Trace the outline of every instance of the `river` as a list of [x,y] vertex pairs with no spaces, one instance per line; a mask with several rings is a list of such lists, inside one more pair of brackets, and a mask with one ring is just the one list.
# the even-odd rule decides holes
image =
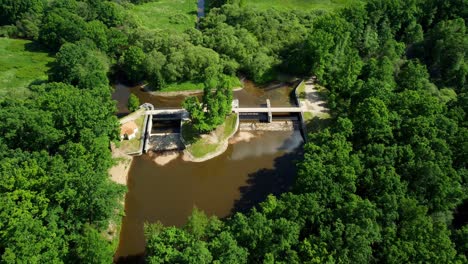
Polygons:
[[[269,193],[279,194],[288,190],[293,182],[296,174],[294,163],[301,157],[302,137],[299,131],[291,132],[246,132],[238,133],[224,154],[213,159],[202,163],[184,162],[180,156],[164,166],[157,165],[151,155],[144,155],[133,159],[127,184],[129,189],[125,201],[125,216],[123,220],[117,257],[141,255],[144,251],[145,243],[143,231],[144,223],[160,221],[165,225],[183,226],[195,205],[209,215],[215,215],[222,218],[230,215],[235,212],[244,212],[265,199]],[[290,95],[293,90],[293,84],[273,84],[266,87],[257,87],[252,83],[247,81],[243,90],[233,93],[242,106],[257,106],[263,104],[268,97],[273,106],[287,106],[295,104]],[[183,100],[183,96],[168,97],[151,95],[137,87],[130,88],[117,84],[113,98],[123,103],[119,105],[119,113],[123,115],[126,111],[125,103],[130,93],[137,95],[142,103],[149,102],[158,107],[178,107]]]
[[[272,107],[289,106],[294,106],[296,104],[292,95],[296,83],[288,83],[278,82],[270,84],[266,86],[257,86],[251,81],[245,80],[243,84],[244,89],[234,92],[234,98],[239,99],[240,106],[245,107],[255,107],[266,103],[266,99],[270,99]],[[121,84],[114,85],[115,90],[112,96],[113,99],[117,101],[117,106],[118,110],[117,115],[121,116],[129,113],[127,106],[127,102],[130,94],[132,93],[138,97],[141,103],[151,103],[157,108],[163,108],[180,107],[186,96],[181,95],[175,96],[152,95],[140,86],[129,87]],[[198,96],[201,98],[201,92]]]

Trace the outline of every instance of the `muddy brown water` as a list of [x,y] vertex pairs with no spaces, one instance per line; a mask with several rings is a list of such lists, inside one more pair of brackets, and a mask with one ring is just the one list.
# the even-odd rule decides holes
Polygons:
[[[256,86],[253,82],[246,80],[244,83],[244,89],[234,92],[234,98],[239,99],[240,106],[249,107],[260,106],[266,104],[266,99],[270,99],[272,107],[279,106],[294,106],[293,91],[296,83],[275,83],[265,86]],[[182,95],[174,96],[153,95],[139,86],[131,87],[122,84],[113,85],[115,89],[112,98],[117,101],[117,106],[118,110],[117,115],[123,115],[128,114],[127,102],[130,95],[132,93],[138,97],[141,103],[151,103],[157,108],[169,108],[180,107],[186,97]],[[201,98],[201,93],[197,96]]]
[[[134,158],[128,177],[128,192],[125,199],[125,211],[116,258],[122,263],[128,262],[119,257],[138,256],[140,260],[145,248],[144,224],[159,221],[168,226],[180,226],[184,225],[193,208],[197,207],[209,215],[215,215],[222,218],[227,217],[236,212],[245,212],[265,199],[269,193],[277,195],[288,190],[292,184],[296,175],[295,162],[300,159],[302,137],[299,131],[291,132],[247,132],[254,137],[247,141],[240,141],[230,145],[225,153],[211,160],[201,163],[185,162],[180,156],[163,167],[154,162],[154,156],[146,155]],[[268,97],[274,106],[287,106],[295,104],[289,95],[293,90],[293,85],[272,85],[268,87],[256,87],[248,81],[244,90],[236,92],[234,96],[239,99],[242,106],[251,106],[262,105]],[[179,107],[184,97],[171,97],[153,96],[137,87],[130,88],[117,84],[114,98],[121,102],[126,102],[130,93],[137,95],[141,102],[149,102],[158,107]],[[119,104],[119,113],[124,114],[127,110]]]

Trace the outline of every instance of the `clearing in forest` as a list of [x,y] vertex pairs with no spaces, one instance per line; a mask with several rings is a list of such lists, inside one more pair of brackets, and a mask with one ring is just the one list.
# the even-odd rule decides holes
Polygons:
[[249,6],[261,9],[275,8],[281,10],[297,9],[302,10],[320,9],[329,11],[349,5],[358,3],[363,1],[361,0],[256,0],[254,1],[247,1],[247,6]]
[[29,94],[28,86],[34,82],[40,83],[39,82],[47,80],[47,72],[49,69],[49,64],[55,59],[46,52],[41,51],[33,42],[26,40],[0,38],[0,97],[10,96],[18,98],[23,98]]
[[134,15],[135,18],[141,26],[149,29],[160,30],[165,30],[178,32],[182,32],[190,28],[194,28],[197,20],[197,0],[160,0],[137,5],[133,5],[129,12]]

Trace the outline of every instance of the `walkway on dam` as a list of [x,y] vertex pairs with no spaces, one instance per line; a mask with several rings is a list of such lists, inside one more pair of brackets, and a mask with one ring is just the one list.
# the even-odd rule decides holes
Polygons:
[[269,107],[271,108],[265,107],[246,107],[244,108],[237,108],[233,109],[233,112],[238,113],[270,113],[268,112],[277,113],[298,113],[302,112],[302,108],[298,107]]

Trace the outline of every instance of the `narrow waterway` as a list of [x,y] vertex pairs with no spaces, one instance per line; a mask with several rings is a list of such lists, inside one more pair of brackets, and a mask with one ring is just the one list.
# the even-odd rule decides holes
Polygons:
[[205,0],[198,0],[197,9],[197,15],[198,20],[202,17],[206,16],[205,15]]
[[[265,199],[268,194],[279,194],[288,190],[293,182],[296,174],[295,161],[299,159],[302,145],[302,137],[299,131],[290,132],[238,132],[225,153],[211,160],[201,163],[185,162],[180,156],[163,166],[156,164],[154,155],[144,155],[133,159],[127,184],[128,190],[125,201],[125,215],[120,235],[120,241],[116,257],[134,256],[143,255],[145,246],[144,224],[159,221],[168,226],[182,226],[195,206],[209,214],[224,218],[235,212],[246,211]],[[264,104],[268,98],[274,106],[288,106],[295,104],[291,96],[294,84],[277,83],[262,87],[255,86],[252,82],[246,81],[243,90],[233,93],[242,106],[256,106]],[[114,99],[118,100],[119,113],[124,114],[127,110],[125,104],[131,92],[143,102],[149,102],[158,107],[180,107],[185,96],[164,97],[152,95],[138,87],[129,88],[123,85],[115,85]]]

